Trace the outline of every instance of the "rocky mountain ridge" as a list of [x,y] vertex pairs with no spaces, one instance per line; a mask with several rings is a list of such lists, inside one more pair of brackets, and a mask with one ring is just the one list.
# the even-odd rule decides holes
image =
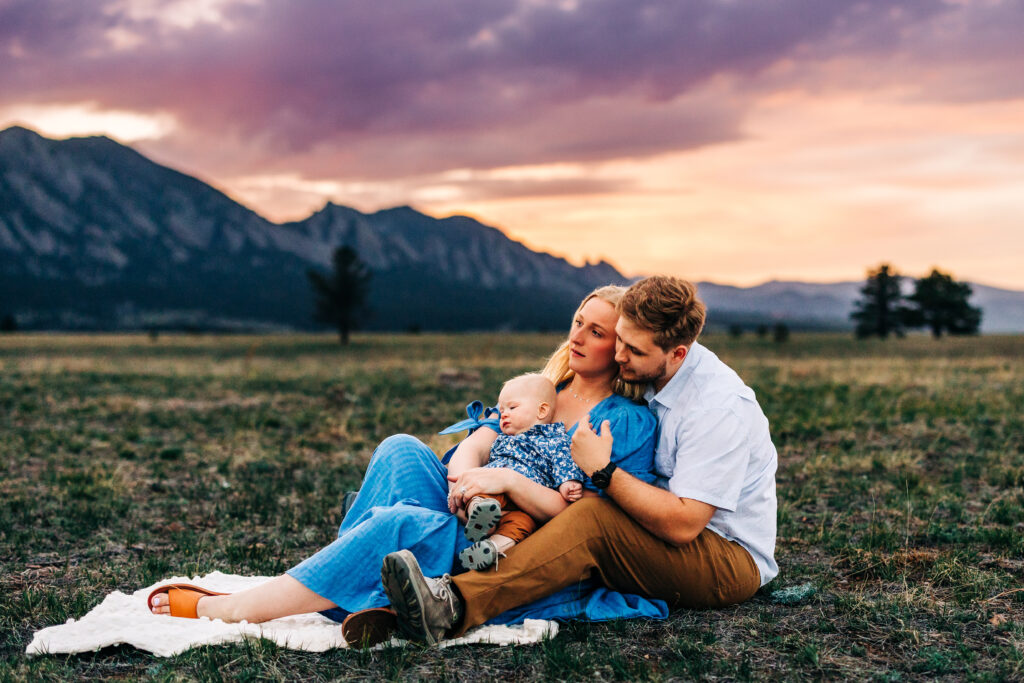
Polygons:
[[577,300],[594,286],[626,280],[607,262],[577,267],[560,258],[531,250],[494,229],[462,215],[437,220],[405,206],[367,214],[331,203],[303,221],[276,225],[203,182],[153,162],[104,136],[52,141],[22,127],[0,132],[0,302],[30,326],[116,328],[182,322],[206,326],[256,326],[310,327],[313,307],[305,274],[310,267],[326,269],[335,246],[352,245],[374,272],[372,328],[469,329],[524,326],[528,328],[562,327]]
[[[103,136],[52,140],[16,126],[0,132],[0,314],[13,313],[23,327],[41,329],[122,329],[183,326],[225,329],[311,328],[312,299],[305,274],[308,268],[328,269],[332,250],[343,243],[353,247],[374,271],[369,327],[379,329],[562,329],[578,300],[593,287],[628,280],[607,262],[577,267],[553,255],[535,252],[493,228],[461,215],[437,220],[406,206],[367,214],[331,203],[304,220],[275,225],[204,182],[151,161],[134,150]],[[796,327],[846,329],[860,282],[831,283],[771,282],[748,288],[701,282],[701,293],[709,306],[711,324],[719,326],[784,321]],[[984,309],[983,332],[1024,332],[1024,293],[975,285],[974,302]]]

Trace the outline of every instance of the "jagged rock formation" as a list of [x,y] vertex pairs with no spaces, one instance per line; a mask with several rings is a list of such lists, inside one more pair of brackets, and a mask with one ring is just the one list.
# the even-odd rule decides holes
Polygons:
[[548,254],[534,252],[495,229],[463,216],[437,220],[405,206],[369,214],[332,204],[303,221],[277,226],[201,181],[154,163],[133,150],[102,136],[52,141],[17,126],[0,133],[0,310],[13,310],[28,326],[112,328],[188,324],[209,327],[311,326],[311,298],[305,272],[310,267],[327,268],[333,248],[345,244],[353,246],[374,271],[371,327],[390,329],[424,329],[563,328],[580,297],[595,286],[626,279],[607,263],[578,267]]
[[[333,248],[350,244],[374,271],[369,328],[395,330],[564,329],[579,298],[596,286],[627,281],[613,266],[604,262],[579,268],[553,255],[536,252],[469,217],[432,218],[405,206],[368,214],[330,203],[305,220],[281,225],[272,223],[202,181],[155,163],[135,151],[103,136],[53,141],[21,127],[0,131],[0,316],[14,313],[20,327],[30,329],[125,329],[151,327],[186,327],[230,329],[311,328],[312,297],[305,273],[310,268],[327,269]],[[786,322],[795,327],[846,330],[860,283],[769,282],[749,289],[701,282],[713,326]],[[1024,332],[1024,293],[975,285],[973,302],[983,308],[983,332]]]

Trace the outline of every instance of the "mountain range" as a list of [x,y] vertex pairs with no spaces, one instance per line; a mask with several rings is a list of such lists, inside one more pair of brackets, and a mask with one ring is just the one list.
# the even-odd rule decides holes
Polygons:
[[[134,150],[103,136],[52,140],[20,126],[0,131],[0,315],[13,314],[22,329],[109,329],[186,328],[232,330],[311,329],[313,301],[306,273],[310,268],[327,271],[334,248],[351,245],[373,271],[367,328],[387,330],[562,329],[581,297],[596,286],[629,281],[607,261],[579,267],[553,255],[535,252],[496,229],[464,216],[436,219],[404,206],[368,214],[331,203],[305,220],[276,225],[200,180],[155,163]],[[750,289],[700,282],[712,326],[783,321],[795,327],[846,329],[860,283],[770,282]],[[984,309],[983,332],[1024,331],[1024,293],[975,285],[973,302]]]

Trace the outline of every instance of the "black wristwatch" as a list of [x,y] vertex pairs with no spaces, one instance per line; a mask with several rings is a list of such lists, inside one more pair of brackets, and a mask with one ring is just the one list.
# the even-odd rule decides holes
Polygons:
[[617,469],[617,465],[613,462],[609,462],[609,464],[603,468],[594,472],[590,476],[591,480],[595,487],[602,490],[606,489],[610,485],[613,472]]

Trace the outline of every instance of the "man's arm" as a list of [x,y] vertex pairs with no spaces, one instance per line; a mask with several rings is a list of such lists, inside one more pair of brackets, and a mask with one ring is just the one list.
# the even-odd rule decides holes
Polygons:
[[[621,469],[616,469],[611,478],[611,482],[606,491],[625,512],[654,535],[676,546],[682,546],[694,540],[706,526],[716,510],[714,506],[692,499],[677,497],[670,492],[643,482]],[[572,455],[578,466],[589,476],[610,463],[613,443],[610,427],[607,421],[601,427],[602,436],[595,434],[586,421],[581,421],[572,439]]]
[[631,517],[654,535],[677,547],[691,542],[703,531],[716,510],[714,506],[693,499],[677,497],[669,491],[643,482],[621,469],[617,469],[613,474],[606,492]]

